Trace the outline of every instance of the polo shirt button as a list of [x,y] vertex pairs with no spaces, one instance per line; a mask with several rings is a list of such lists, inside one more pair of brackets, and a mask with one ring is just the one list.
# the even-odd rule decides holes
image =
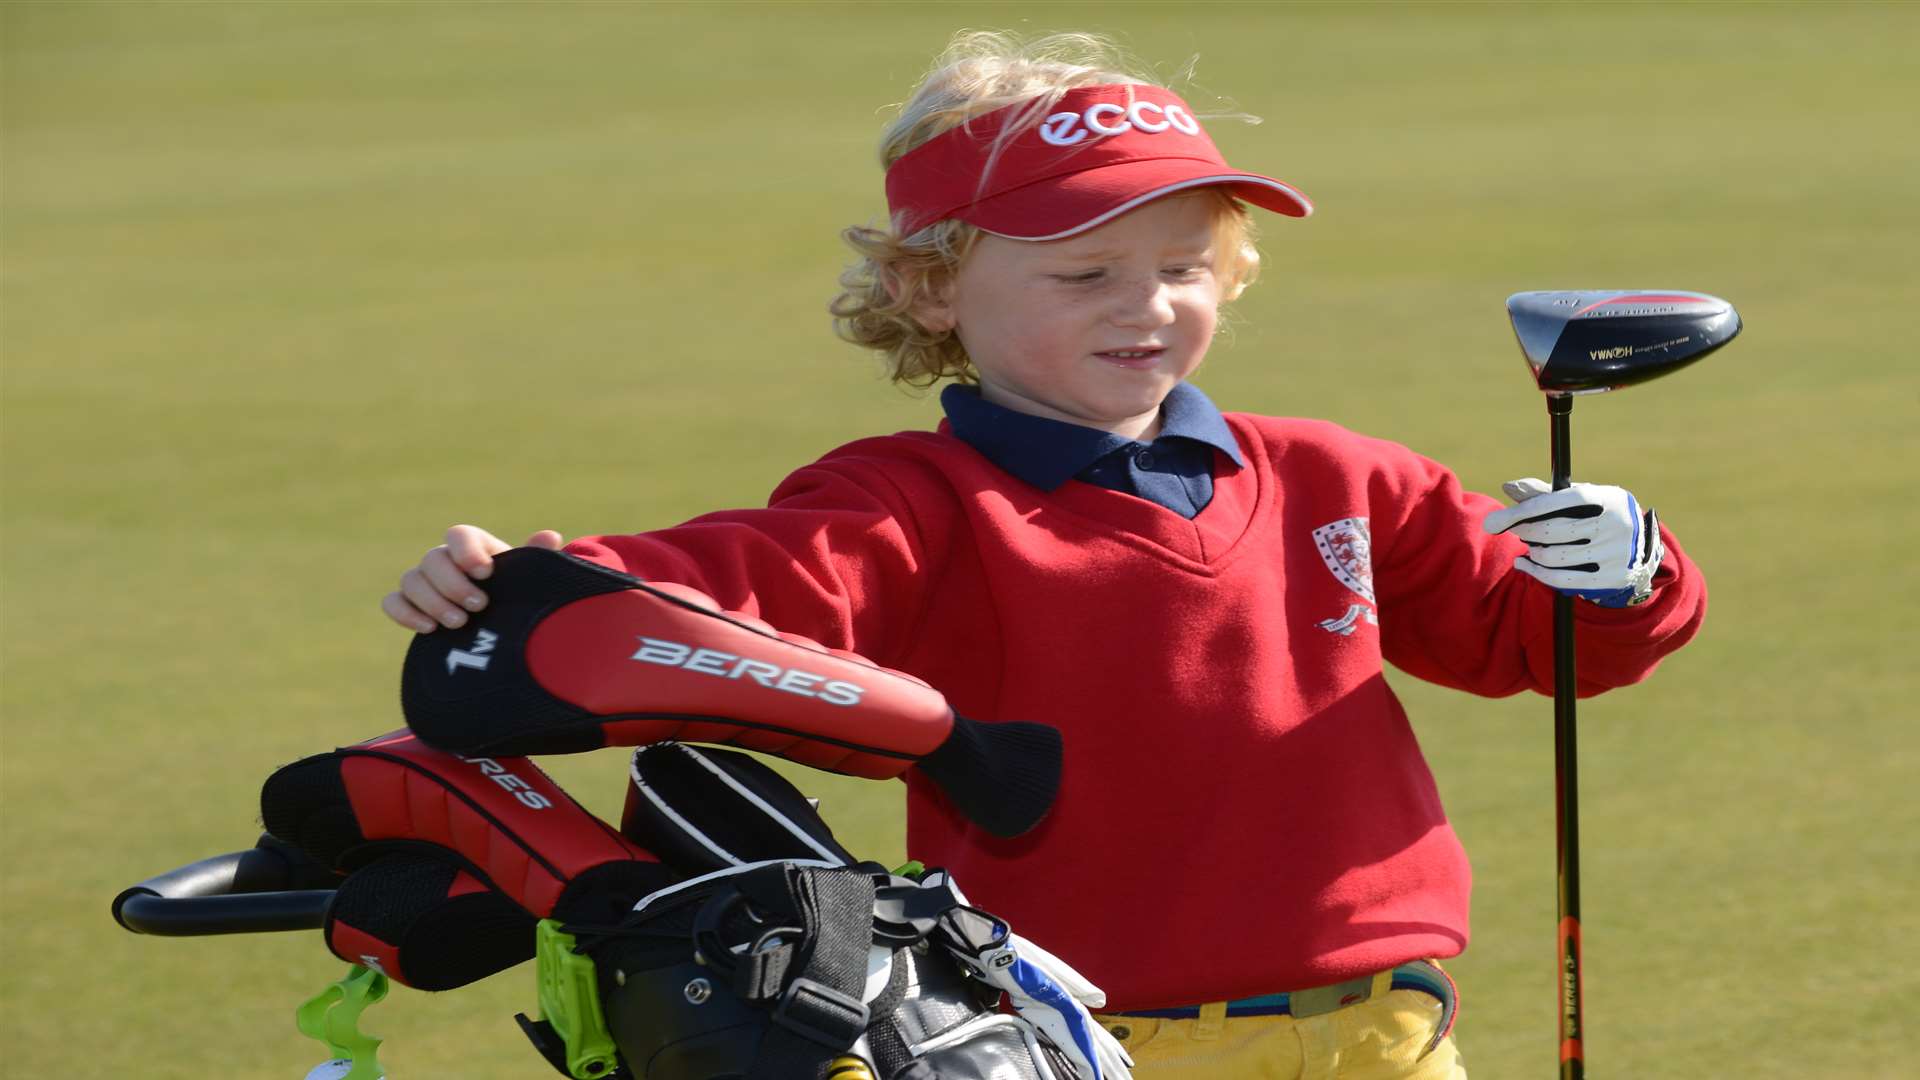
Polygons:
[[1150,470],[1154,464],[1154,457],[1150,450],[1142,449],[1135,454],[1134,461],[1136,466],[1144,470]]
[[1130,1026],[1122,1024],[1118,1024],[1110,1027],[1110,1033],[1115,1039],[1123,1041],[1131,1037],[1132,1033]]

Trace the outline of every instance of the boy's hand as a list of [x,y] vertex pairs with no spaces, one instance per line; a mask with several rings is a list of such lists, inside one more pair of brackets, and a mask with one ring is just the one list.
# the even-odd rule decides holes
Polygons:
[[1577,483],[1557,492],[1540,479],[1527,478],[1504,483],[1503,490],[1517,505],[1490,513],[1482,523],[1487,533],[1509,532],[1529,544],[1529,554],[1517,558],[1514,567],[1561,592],[1607,607],[1623,607],[1644,602],[1651,594],[1652,580],[1665,555],[1657,518],[1651,508],[1643,511],[1631,493],[1620,487]]
[[[399,589],[384,596],[380,608],[392,621],[419,633],[429,633],[441,625],[454,629],[466,624],[468,613],[483,610],[488,602],[485,593],[473,583],[491,576],[494,556],[513,547],[485,530],[471,525],[455,525],[447,530],[443,544],[428,551],[418,565],[401,576]],[[561,534],[550,529],[535,532],[522,546],[559,550],[563,543]]]

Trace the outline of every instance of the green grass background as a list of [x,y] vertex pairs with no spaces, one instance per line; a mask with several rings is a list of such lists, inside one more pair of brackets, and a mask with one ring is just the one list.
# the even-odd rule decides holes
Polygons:
[[[108,920],[112,893],[151,872],[252,841],[259,781],[279,763],[398,726],[394,678],[404,638],[375,603],[451,522],[476,521],[509,535],[645,530],[721,506],[756,504],[787,470],[854,436],[931,424],[933,400],[900,394],[829,333],[823,307],[845,255],[834,232],[880,211],[877,131],[948,34],[961,26],[1104,29],[1168,71],[1198,53],[1200,84],[1267,122],[1212,125],[1231,160],[1297,182],[1320,206],[1309,222],[1268,221],[1265,274],[1199,381],[1230,409],[1328,417],[1449,461],[1474,488],[1545,470],[1545,421],[1501,312],[1508,292],[1553,287],[1681,287],[1734,298],[1749,326],[1735,346],[1668,382],[1576,409],[1576,471],[1657,503],[1713,585],[1706,631],[1648,682],[1581,710],[1589,1058],[1601,1077],[1901,1077],[1917,995],[1914,599],[1919,381],[1911,369],[1920,159],[1912,129],[1920,14],[1912,5],[768,5],[10,2],[0,6],[4,435],[3,1055],[5,1076],[294,1077],[318,1058],[290,1025],[292,1007],[340,970],[312,935],[192,940],[137,939]],[[1546,1076],[1555,1063],[1551,724],[1545,699],[1479,701],[1398,678],[1477,872],[1474,947],[1453,966],[1466,994],[1460,1040],[1474,1077]],[[369,1016],[395,1078],[543,1076],[508,1016],[531,1005],[531,970],[442,996],[401,990]],[[902,854],[898,787],[807,776],[843,836],[878,857]],[[551,764],[593,808],[617,814],[622,758],[615,751]]]

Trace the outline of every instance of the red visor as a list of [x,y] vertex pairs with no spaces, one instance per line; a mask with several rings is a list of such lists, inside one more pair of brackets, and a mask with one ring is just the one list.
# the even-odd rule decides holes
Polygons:
[[1184,102],[1169,90],[1144,84],[1106,84],[1069,90],[1040,124],[1009,139],[989,166],[989,157],[1004,126],[1029,105],[1023,102],[974,118],[933,138],[901,157],[887,170],[886,189],[893,222],[904,237],[944,219],[957,218],[1003,237],[1032,241],[1060,239],[1096,227],[1156,197],[1195,187],[1224,185],[1245,202],[1292,217],[1310,215],[1313,204],[1294,187],[1270,177],[1234,170],[1228,165]]

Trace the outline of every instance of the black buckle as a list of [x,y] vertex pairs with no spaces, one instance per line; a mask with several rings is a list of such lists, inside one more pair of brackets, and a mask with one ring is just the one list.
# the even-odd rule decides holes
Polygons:
[[867,1029],[870,1019],[869,1009],[864,1003],[821,983],[801,977],[793,980],[772,1013],[772,1022],[809,1040],[841,1052],[850,1048]]
[[572,1080],[572,1074],[568,1068],[566,1045],[547,1020],[532,1021],[523,1013],[517,1013],[514,1018],[534,1047],[562,1076]]

